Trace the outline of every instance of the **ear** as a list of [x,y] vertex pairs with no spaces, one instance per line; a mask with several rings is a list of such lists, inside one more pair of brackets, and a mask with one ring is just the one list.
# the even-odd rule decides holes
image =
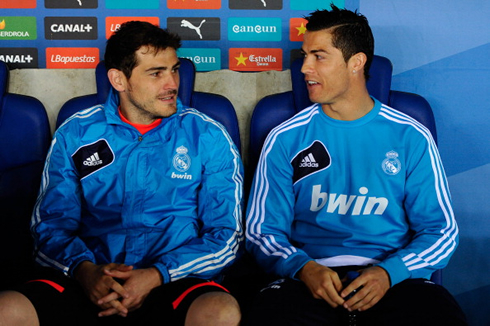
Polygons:
[[108,71],[108,78],[112,86],[119,92],[123,92],[126,90],[127,80],[125,76],[122,71],[113,68]]
[[349,59],[349,67],[351,71],[359,72],[363,72],[367,59],[366,53],[360,52],[355,54]]

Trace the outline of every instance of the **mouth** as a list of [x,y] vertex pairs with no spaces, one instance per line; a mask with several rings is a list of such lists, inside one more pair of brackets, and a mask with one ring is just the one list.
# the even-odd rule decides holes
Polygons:
[[172,92],[170,93],[161,95],[157,98],[161,101],[167,102],[170,101],[175,101],[176,96],[176,92]]
[[306,80],[307,87],[308,86],[312,86],[319,85],[319,83],[315,81],[310,80]]

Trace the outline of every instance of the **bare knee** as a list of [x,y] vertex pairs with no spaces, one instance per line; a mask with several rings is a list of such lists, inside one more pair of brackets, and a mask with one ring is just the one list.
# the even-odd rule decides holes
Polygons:
[[0,292],[0,326],[14,326],[18,325],[27,326],[39,326],[39,323],[36,311],[31,302],[21,293],[12,291],[7,291],[3,292]]
[[208,292],[196,298],[189,308],[188,312],[187,312],[185,325],[199,325],[232,326],[239,325],[241,317],[239,305],[235,298],[229,294],[224,292]]

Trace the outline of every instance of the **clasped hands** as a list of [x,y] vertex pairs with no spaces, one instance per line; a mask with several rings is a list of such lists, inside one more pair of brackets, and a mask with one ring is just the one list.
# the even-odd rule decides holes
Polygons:
[[75,272],[75,277],[79,282],[87,295],[93,303],[100,307],[99,317],[111,316],[117,314],[121,316],[126,317],[128,313],[140,307],[152,289],[158,286],[162,283],[159,271],[153,267],[146,269],[133,269],[133,266],[113,263],[102,265],[96,265],[88,261],[83,261],[77,268]]
[[[360,275],[344,288],[343,281],[346,280],[341,280],[336,272],[329,268],[321,265],[314,261],[310,261],[299,271],[298,276],[300,280],[304,282],[312,294],[315,298],[325,300],[328,304],[334,308],[342,306],[349,311],[364,311],[374,306],[386,293],[390,287],[390,279],[388,273],[382,268],[378,266],[369,267],[359,271]],[[354,295],[347,300],[344,299],[355,290],[359,290]]]

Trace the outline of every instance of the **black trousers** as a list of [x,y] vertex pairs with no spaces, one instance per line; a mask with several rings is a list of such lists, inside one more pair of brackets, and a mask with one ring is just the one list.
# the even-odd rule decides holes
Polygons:
[[451,294],[443,287],[424,279],[414,279],[406,280],[392,287],[380,301],[373,307],[363,312],[356,312],[354,316],[342,307],[332,308],[325,300],[315,299],[303,282],[290,279],[280,279],[270,284],[259,292],[246,313],[244,325],[257,326],[263,325],[270,326],[294,326],[298,325],[311,326],[372,326],[381,326],[385,325],[396,326],[431,326],[442,325],[446,326],[467,325],[464,314]]

